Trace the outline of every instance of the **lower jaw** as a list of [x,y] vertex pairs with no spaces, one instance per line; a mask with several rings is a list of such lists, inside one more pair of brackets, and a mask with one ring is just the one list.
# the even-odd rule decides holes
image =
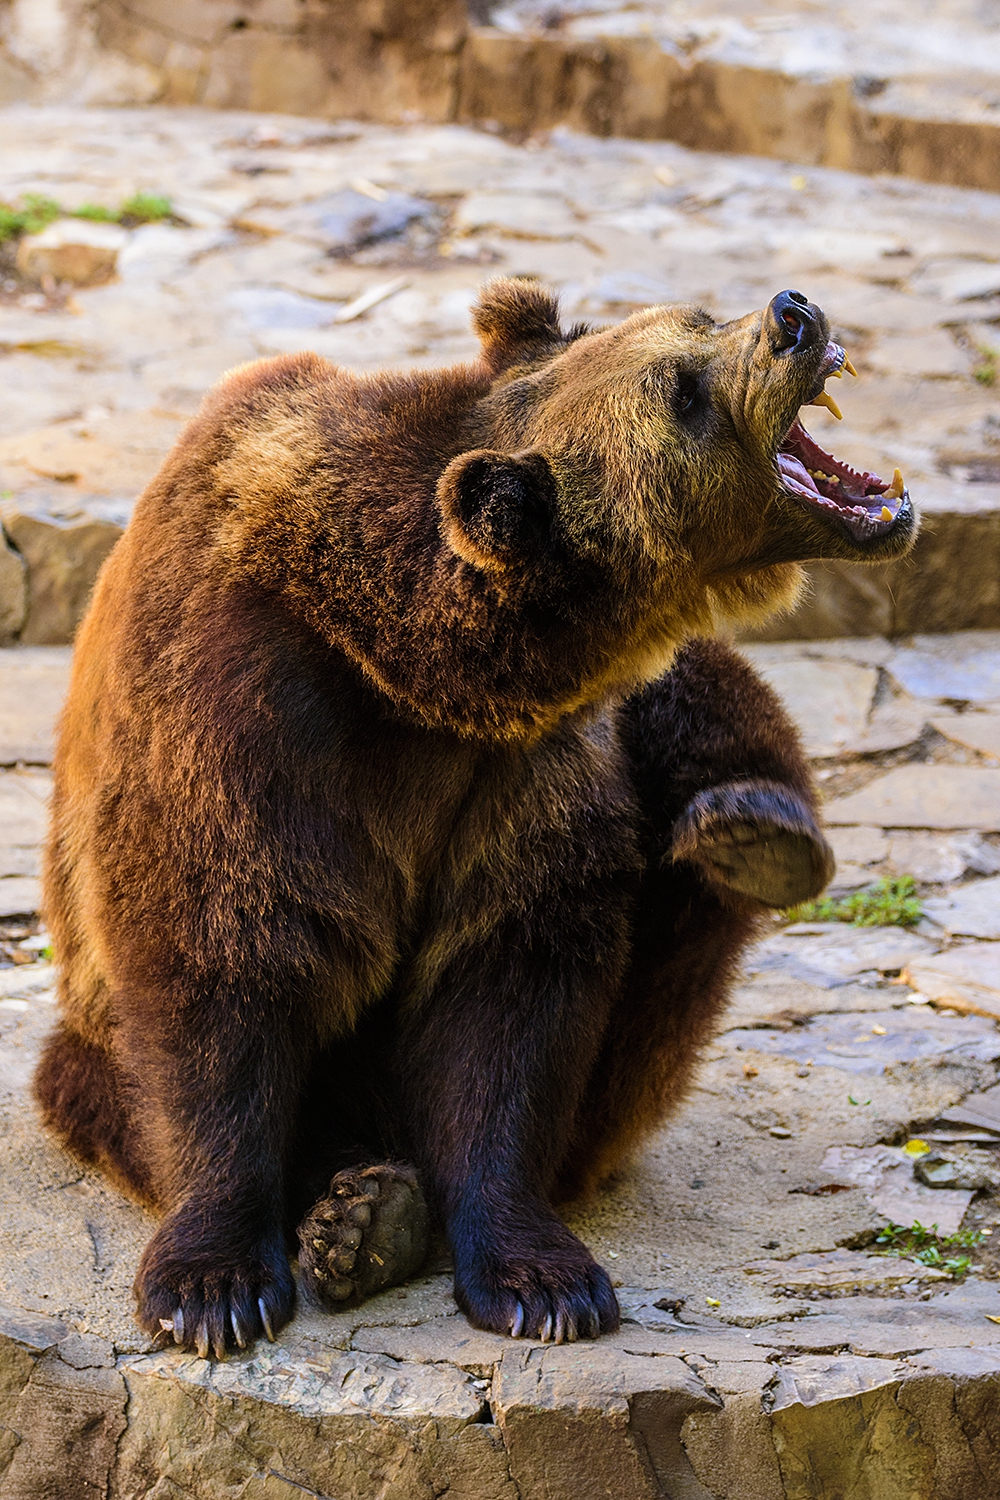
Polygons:
[[859,536],[838,518],[829,519],[811,506],[795,504],[795,512],[771,546],[763,548],[759,565],[766,566],[776,563],[836,561],[862,564],[887,562],[904,556],[909,550],[917,529],[916,517],[908,496],[904,496],[891,523],[867,535]]
[[890,535],[910,503],[899,469],[895,471],[891,485],[870,472],[860,473],[819,447],[797,419],[787,433],[775,459],[784,494],[801,508],[863,547]]

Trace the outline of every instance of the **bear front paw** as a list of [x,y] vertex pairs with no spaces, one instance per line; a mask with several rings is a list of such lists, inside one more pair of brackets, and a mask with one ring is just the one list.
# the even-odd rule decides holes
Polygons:
[[398,1284],[419,1271],[428,1253],[429,1217],[424,1195],[411,1168],[389,1164],[339,1172],[331,1181],[329,1193],[312,1208],[298,1228],[303,1289],[331,1311],[354,1305],[389,1286]]
[[171,1336],[177,1346],[222,1360],[233,1348],[245,1349],[263,1334],[271,1341],[292,1316],[295,1303],[295,1285],[280,1232],[276,1232],[244,1254],[213,1253],[197,1245],[180,1224],[168,1221],[145,1249],[134,1286],[139,1324],[153,1337]]
[[[473,1326],[503,1335],[557,1343],[596,1338],[601,1334],[615,1332],[620,1324],[620,1309],[609,1277],[571,1232],[563,1228],[564,1246],[548,1245],[534,1256],[506,1253],[499,1247],[468,1257],[456,1253],[455,1297],[458,1304]],[[540,1237],[551,1242],[551,1233]]]
[[670,859],[695,863],[712,884],[720,885],[774,907],[781,909],[818,896],[833,876],[835,865],[833,854],[805,800],[787,786],[775,782],[749,780],[722,784],[696,794],[675,825]]

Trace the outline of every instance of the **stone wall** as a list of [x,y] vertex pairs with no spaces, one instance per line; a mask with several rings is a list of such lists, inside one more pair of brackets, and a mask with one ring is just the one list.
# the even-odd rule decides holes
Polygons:
[[456,113],[459,60],[469,23],[464,0],[5,0],[0,0],[0,103],[61,101],[96,104],[168,103],[396,121],[452,119]]
[[[872,22],[872,61],[888,76],[873,78],[847,56],[816,70],[780,47],[740,52],[700,43],[689,54],[669,7],[651,5],[655,24],[646,35],[629,29],[626,3],[591,35],[565,23],[571,11],[526,15],[521,24],[490,25],[491,0],[0,0],[0,103],[181,104],[390,122],[464,120],[523,136],[561,124],[595,135],[674,140],[697,149],[758,154],[865,173],[886,173],[991,190],[1000,189],[1000,82],[988,62],[974,75],[936,58],[936,34],[925,25],[921,58],[915,72],[897,50],[898,30]],[[805,9],[796,33],[815,52],[823,29]],[[858,30],[856,13],[832,7],[833,26]],[[771,35],[770,0],[760,0],[762,35]],[[719,3],[719,23],[725,31],[733,6]],[[965,28],[973,52],[979,32]]]

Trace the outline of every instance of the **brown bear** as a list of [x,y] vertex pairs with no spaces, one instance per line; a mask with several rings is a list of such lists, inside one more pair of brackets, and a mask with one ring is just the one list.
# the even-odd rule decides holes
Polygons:
[[485,288],[475,314],[482,357],[452,370],[355,376],[307,353],[238,368],[213,391],[150,486],[101,576],[79,639],[57,757],[46,901],[61,972],[62,1021],[48,1041],[35,1086],[44,1117],[70,1149],[162,1214],[135,1283],[141,1327],[217,1357],[287,1322],[296,1296],[289,1258],[298,1222],[302,1282],[333,1307],[413,1273],[426,1251],[429,1214],[448,1234],[459,1306],[481,1328],[560,1341],[615,1328],[619,1312],[609,1279],[552,1207],[598,1183],[679,1098],[761,912],[819,892],[831,870],[798,737],[778,702],[739,655],[709,638],[725,623],[754,621],[795,600],[803,558],[893,558],[907,549],[915,524],[906,492],[823,454],[797,419],[846,362],[821,311],[798,292],[779,293],[766,310],[721,326],[694,307],[653,307],[603,331],[561,330],[555,302],[534,283],[502,279]]

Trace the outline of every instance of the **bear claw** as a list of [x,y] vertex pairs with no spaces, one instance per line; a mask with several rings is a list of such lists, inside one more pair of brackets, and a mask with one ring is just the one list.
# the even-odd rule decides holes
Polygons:
[[331,1181],[328,1196],[317,1203],[299,1226],[300,1262],[306,1292],[332,1311],[358,1302],[415,1274],[427,1256],[429,1217],[424,1197],[412,1169],[394,1165],[380,1165],[338,1173]]
[[[562,1248],[569,1253],[557,1258],[553,1244],[534,1266],[515,1262],[502,1266],[503,1248],[494,1245],[490,1253],[471,1255],[466,1270],[459,1259],[456,1268],[456,1301],[474,1327],[514,1338],[561,1344],[614,1332],[620,1324],[620,1312],[610,1279],[604,1269],[591,1260],[581,1245],[569,1243]],[[559,1226],[565,1240],[570,1240],[569,1232]]]

